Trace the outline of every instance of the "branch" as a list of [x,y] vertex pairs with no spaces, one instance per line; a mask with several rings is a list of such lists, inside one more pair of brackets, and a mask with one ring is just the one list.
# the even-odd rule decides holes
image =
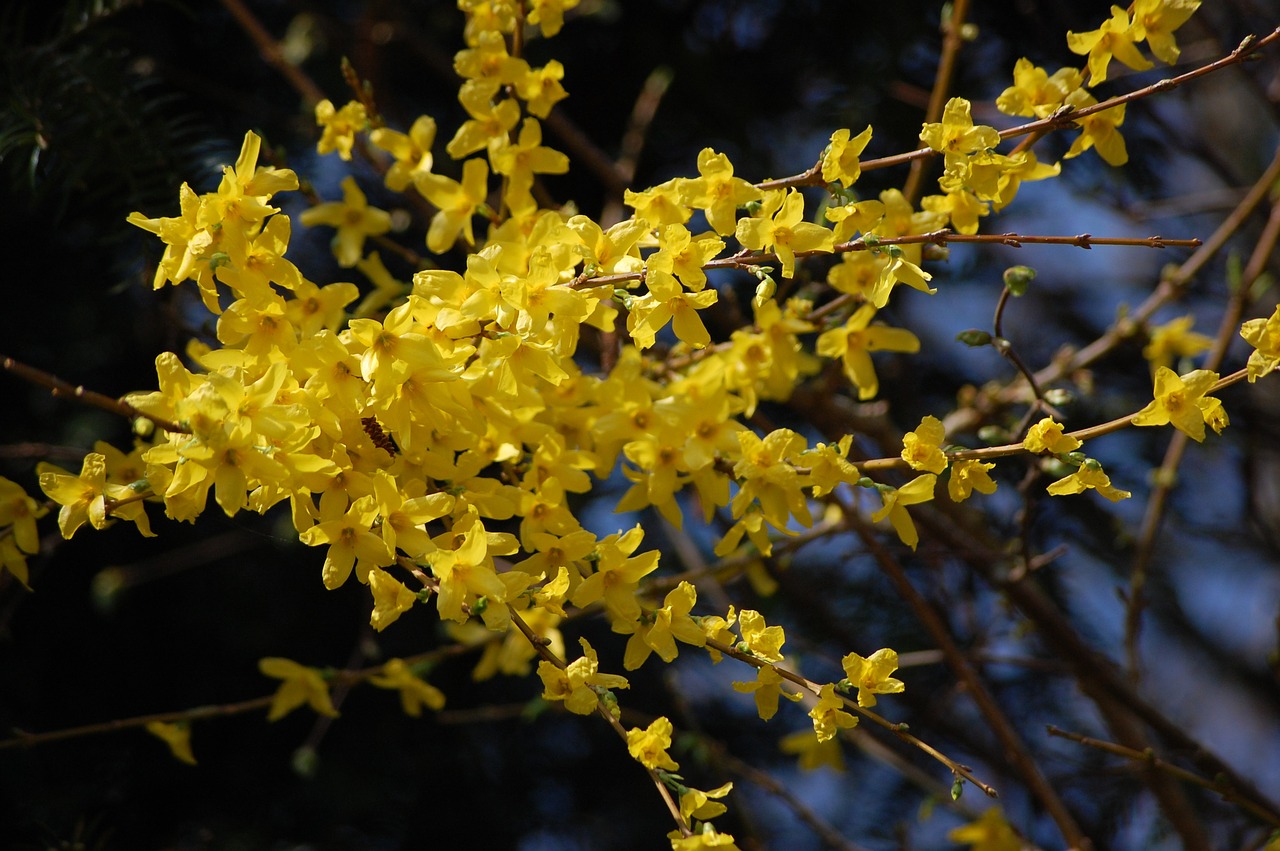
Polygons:
[[48,388],[53,396],[60,398],[67,397],[127,418],[148,420],[163,430],[173,433],[191,434],[190,429],[153,416],[122,400],[112,398],[80,386],[75,386],[47,372],[24,364],[6,356],[0,356],[4,369],[22,379],[36,385]]

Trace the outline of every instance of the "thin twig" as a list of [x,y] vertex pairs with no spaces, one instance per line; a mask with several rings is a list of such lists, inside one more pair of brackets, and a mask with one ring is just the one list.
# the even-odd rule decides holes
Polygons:
[[146,419],[165,431],[173,433],[190,434],[191,430],[178,424],[151,415],[122,400],[112,398],[79,385],[73,385],[49,373],[6,356],[0,356],[0,360],[5,370],[24,380],[36,385],[48,388],[54,397],[74,399],[88,405],[131,419]]

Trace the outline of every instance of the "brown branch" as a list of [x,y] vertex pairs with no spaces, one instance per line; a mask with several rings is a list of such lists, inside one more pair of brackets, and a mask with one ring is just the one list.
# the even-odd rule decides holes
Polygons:
[[278,42],[241,0],[221,0],[223,5],[258,48],[261,58],[280,73],[305,100],[309,108],[325,99],[325,93],[300,68],[287,60]]
[[[969,0],[955,0],[951,8],[950,17],[942,26],[944,39],[938,67],[925,115],[925,123],[935,123],[940,120],[954,76],[957,59],[964,42],[962,32],[968,12]],[[902,193],[908,203],[914,205],[918,198],[924,173],[925,159],[917,159],[912,162]]]
[[47,388],[54,397],[74,399],[88,405],[131,419],[146,419],[167,432],[187,434],[191,433],[189,428],[153,416],[122,400],[112,398],[79,385],[73,385],[47,372],[20,362],[6,356],[0,356],[0,362],[5,370],[30,383]]

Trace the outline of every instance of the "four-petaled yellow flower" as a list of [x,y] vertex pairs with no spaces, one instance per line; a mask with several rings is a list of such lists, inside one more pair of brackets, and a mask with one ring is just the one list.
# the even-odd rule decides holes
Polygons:
[[738,621],[741,638],[748,652],[767,662],[777,663],[782,661],[781,645],[786,641],[784,630],[781,626],[767,626],[764,618],[758,611],[747,609],[740,613]]
[[887,517],[903,543],[915,551],[919,538],[918,533],[910,516],[906,509],[907,505],[918,504],[932,500],[937,476],[931,473],[926,473],[916,478],[899,488],[883,486],[880,492],[884,505],[872,515],[872,522],[879,522]]
[[1056,455],[1068,453],[1077,449],[1083,444],[1076,438],[1064,433],[1063,426],[1047,417],[1041,420],[1030,428],[1023,442],[1023,447],[1029,452],[1035,454],[1050,453]]
[[966,154],[996,147],[1000,141],[999,132],[992,127],[973,124],[970,101],[954,96],[945,105],[941,123],[925,123],[919,138],[932,149],[945,154]]
[[827,357],[839,357],[843,359],[845,374],[858,389],[859,400],[872,399],[878,393],[879,385],[870,355],[872,351],[890,351],[912,353],[919,351],[920,341],[912,332],[903,329],[869,324],[877,311],[873,304],[863,304],[843,326],[825,332],[817,339],[816,348],[818,354]]
[[372,685],[382,688],[399,690],[403,712],[412,717],[420,717],[423,705],[434,711],[442,709],[445,703],[445,696],[440,690],[418,677],[405,661],[396,657],[387,661],[383,666],[381,674],[370,676],[369,681]]
[[580,638],[579,642],[585,654],[562,669],[549,661],[544,660],[539,663],[537,672],[544,685],[543,699],[564,701],[566,708],[575,713],[585,715],[596,710],[598,690],[628,688],[629,684],[625,677],[600,673],[597,654],[585,638]]
[[657,770],[674,771],[679,770],[679,765],[666,753],[672,742],[673,724],[665,717],[658,717],[645,729],[634,728],[628,731],[626,736],[628,750],[632,757],[648,768]]
[[840,729],[849,729],[858,725],[858,719],[843,710],[844,702],[836,692],[834,684],[826,684],[821,687],[818,702],[809,713],[819,742],[827,742],[834,738]]
[[385,571],[375,567],[368,575],[370,589],[374,598],[374,608],[369,622],[379,633],[396,620],[417,602],[417,595]]
[[1153,54],[1167,64],[1175,64],[1178,60],[1180,52],[1172,33],[1190,18],[1201,4],[1201,0],[1135,0],[1133,17],[1135,27],[1140,28]]
[[901,456],[912,469],[925,471],[939,475],[946,467],[948,463],[947,457],[940,447],[945,434],[942,422],[932,415],[926,415],[915,431],[909,432],[904,436],[904,446]]
[[804,221],[804,197],[797,190],[767,192],[756,216],[738,220],[735,235],[744,247],[759,250],[771,250],[778,258],[783,279],[793,277],[797,253],[817,251],[831,251],[834,244],[834,232],[814,223]]
[[853,185],[858,179],[861,171],[859,157],[871,139],[872,129],[869,125],[863,132],[852,138],[850,130],[846,128],[835,131],[830,138],[830,143],[823,155],[821,166],[822,179],[828,184],[839,183],[846,188]]
[[315,108],[316,124],[324,129],[316,150],[321,156],[336,150],[343,160],[350,161],[355,139],[355,134],[368,128],[368,116],[365,108],[361,103],[354,101],[349,102],[340,109],[336,109],[330,100],[326,99],[318,103]]
[[953,502],[960,502],[970,497],[974,490],[984,494],[994,493],[997,487],[996,482],[992,480],[988,472],[995,467],[994,463],[984,462],[974,459],[953,462],[948,483],[948,493]]
[[1006,821],[999,807],[990,808],[977,820],[952,830],[948,833],[948,839],[953,842],[971,845],[970,851],[1021,851],[1023,845],[1018,836]]
[[865,658],[856,653],[851,653],[843,657],[841,664],[852,687],[856,687],[858,691],[857,698],[859,706],[866,708],[875,706],[877,702],[875,695],[901,693],[906,689],[904,683],[890,676],[898,667],[898,653],[892,649],[882,648]]
[[1098,85],[1106,80],[1108,64],[1113,56],[1131,69],[1140,71],[1152,68],[1153,64],[1138,52],[1135,42],[1143,38],[1143,29],[1134,26],[1128,12],[1117,6],[1111,6],[1111,16],[1098,30],[1082,33],[1067,32],[1067,41],[1069,49],[1076,54],[1088,56],[1088,69],[1090,77],[1090,85]]
[[302,212],[300,219],[305,226],[326,225],[338,229],[331,246],[341,267],[353,267],[362,259],[364,242],[367,237],[385,234],[391,227],[391,216],[386,211],[369,206],[365,195],[358,185],[354,177],[348,176],[342,181],[343,201],[323,203]]
[[759,667],[756,680],[749,682],[734,682],[732,686],[736,692],[753,694],[759,717],[764,721],[768,721],[777,713],[779,697],[785,697],[793,702],[801,700],[801,695],[785,691],[781,687],[785,681],[772,664]]
[[318,671],[285,658],[270,657],[259,660],[259,669],[264,675],[284,680],[274,696],[268,715],[268,721],[278,720],[305,703],[318,713],[330,717],[337,717],[338,713],[333,706],[326,682]]
[[1240,336],[1255,350],[1250,354],[1247,364],[1247,379],[1251,383],[1274,370],[1280,365],[1280,305],[1278,305],[1272,315],[1267,319],[1260,318],[1249,320],[1243,323],[1240,330]]
[[1195,318],[1189,314],[1175,319],[1151,329],[1148,343],[1143,349],[1142,355],[1150,362],[1153,373],[1160,367],[1173,367],[1175,359],[1190,358],[1211,348],[1213,343],[1211,337],[1191,331]]
[[1198,442],[1204,441],[1206,420],[1218,433],[1226,425],[1225,414],[1220,414],[1220,400],[1204,396],[1218,379],[1218,374],[1208,370],[1195,370],[1180,377],[1166,366],[1157,369],[1154,385],[1154,400],[1133,417],[1132,424],[1140,426],[1155,426],[1171,424]]
[[1077,494],[1087,489],[1095,489],[1100,495],[1113,502],[1131,497],[1131,492],[1120,490],[1112,486],[1109,478],[1098,461],[1087,457],[1075,472],[1049,485],[1046,490],[1054,496]]

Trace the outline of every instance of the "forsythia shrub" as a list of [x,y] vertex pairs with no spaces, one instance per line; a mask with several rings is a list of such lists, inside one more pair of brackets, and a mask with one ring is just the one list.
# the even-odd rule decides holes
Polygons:
[[[878,315],[899,300],[925,300],[946,285],[942,246],[958,241],[1036,242],[1036,237],[982,234],[985,221],[1013,203],[1023,182],[1053,179],[1091,150],[1113,167],[1126,163],[1125,115],[1162,87],[1131,88],[1110,99],[1092,92],[1122,65],[1137,71],[1180,60],[1176,31],[1200,6],[1199,0],[1140,0],[1066,40],[1084,68],[1046,69],[1020,58],[996,104],[1008,129],[981,124],[969,99],[952,96],[920,129],[918,151],[879,151],[874,127],[835,129],[807,172],[775,180],[742,174],[724,152],[704,148],[685,176],[626,192],[626,215],[598,221],[552,199],[541,180],[573,166],[548,140],[543,123],[574,82],[557,60],[533,65],[523,48],[572,26],[577,0],[459,1],[466,41],[453,58],[465,120],[454,127],[425,114],[403,129],[387,125],[371,89],[356,84],[352,101],[314,104],[318,154],[373,164],[387,189],[429,213],[416,275],[400,282],[381,264],[394,217],[371,203],[364,171],[344,177],[339,198],[316,198],[294,222],[278,199],[308,186],[251,132],[212,192],[180,186],[176,216],[137,211],[127,220],[164,244],[153,287],[194,287],[215,324],[216,344],[199,341],[156,358],[156,386],[114,402],[140,435],[131,450],[98,443],[78,467],[41,462],[36,489],[0,478],[0,564],[24,586],[40,548],[37,523],[49,513],[65,538],[124,519],[151,536],[156,515],[194,523],[206,512],[287,512],[300,543],[316,549],[317,578],[326,588],[365,585],[369,623],[380,634],[417,606],[433,608],[449,637],[481,650],[474,675],[530,677],[543,702],[608,723],[670,810],[672,849],[738,848],[718,819],[735,806],[732,783],[696,790],[678,772],[679,733],[669,717],[628,716],[632,671],[704,652],[741,666],[731,690],[752,696],[760,718],[807,712],[813,732],[783,741],[805,767],[842,764],[839,742],[866,721],[936,758],[955,798],[967,782],[995,794],[975,773],[873,711],[916,688],[895,649],[851,646],[837,667],[785,647],[791,627],[725,594],[724,584],[744,575],[760,597],[771,591],[763,565],[818,537],[853,532],[893,576],[926,539],[959,548],[967,538],[940,533],[966,502],[1009,490],[1115,501],[1131,498],[1091,454],[1090,441],[1132,426],[1170,427],[1197,442],[1210,442],[1230,424],[1218,392],[1237,382],[1267,380],[1280,362],[1280,306],[1235,328],[1251,349],[1246,367],[1221,375],[1223,340],[1202,368],[1175,370],[1215,344],[1181,320],[1150,329],[1141,373],[1152,401],[1099,424],[1072,421],[1072,355],[1036,371],[1001,333],[1003,307],[1034,285],[1031,269],[1012,268],[996,291],[994,328],[963,333],[956,347],[991,347],[1012,364],[1004,383],[978,389],[956,410],[928,413],[906,434],[822,433],[811,425],[775,426],[768,412],[816,381],[869,404],[882,395],[886,362],[910,362],[922,340]],[[365,683],[398,692],[407,715],[440,710],[450,696],[428,681],[431,654],[334,674],[282,658],[262,658],[261,673],[279,681],[266,716],[273,721],[301,708],[336,718],[333,689]],[[602,529],[581,511],[606,483],[623,483],[614,507],[688,531],[710,565],[659,557],[647,522]],[[300,227],[330,234],[336,264],[370,283],[315,282],[287,256]],[[979,849],[1019,849],[1025,838],[996,808],[950,835]],[[940,168],[935,185],[862,193],[862,175],[907,163]],[[179,759],[194,763],[193,717],[146,723]],[[1045,237],[1064,253],[1106,244],[1195,247],[1196,241],[1094,237]],[[1072,848],[1089,841],[1041,779],[1035,792]],[[739,327],[728,327],[718,306],[746,280],[755,293]],[[599,619],[624,638],[607,648],[575,634],[578,620]],[[1274,824],[1275,808],[1227,779],[1231,800]],[[1039,160],[1034,143],[1055,132],[1071,139],[1060,163]],[[1035,556],[1010,550],[992,582],[1035,569]],[[59,380],[11,360],[9,369],[54,388]],[[1270,45],[1274,35],[1242,46],[1222,66]]]

